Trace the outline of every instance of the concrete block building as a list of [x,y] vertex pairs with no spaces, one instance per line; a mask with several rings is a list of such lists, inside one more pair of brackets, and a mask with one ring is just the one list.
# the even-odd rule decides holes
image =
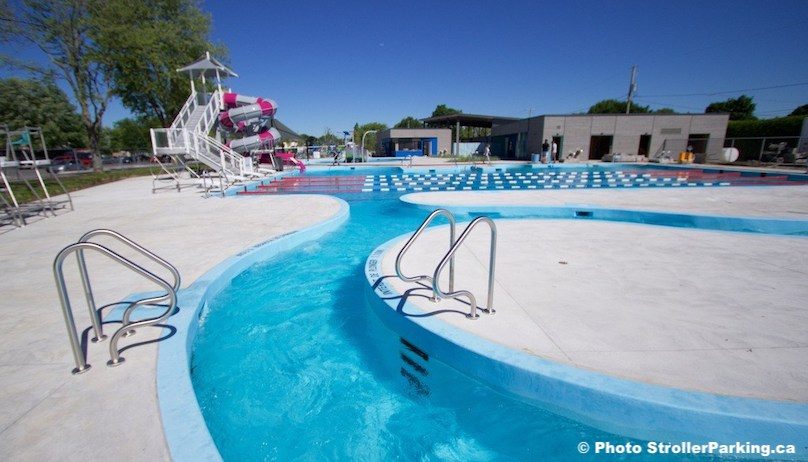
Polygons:
[[451,130],[442,128],[393,128],[377,132],[376,156],[385,157],[428,156],[437,156],[441,151],[450,152],[452,148]]
[[651,156],[663,150],[677,152],[691,146],[697,155],[714,155],[721,152],[729,118],[729,114],[602,114],[587,114],[583,115],[543,115],[492,127],[491,138],[491,154],[507,159],[529,159],[531,153],[539,153],[544,139],[557,142],[559,158],[580,150],[583,154],[577,160],[597,160],[608,154],[618,153]]

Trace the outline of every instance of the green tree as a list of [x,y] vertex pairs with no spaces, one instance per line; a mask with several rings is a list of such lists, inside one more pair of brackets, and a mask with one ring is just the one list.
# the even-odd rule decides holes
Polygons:
[[655,114],[676,114],[676,111],[671,108],[662,108],[651,111],[651,112]]
[[194,0],[143,0],[134,2],[130,0],[97,0],[98,7],[93,16],[93,37],[98,49],[98,55],[110,80],[115,95],[120,97],[125,106],[137,114],[157,118],[162,126],[168,126],[187,98],[190,91],[187,76],[175,70],[197,59],[209,50],[221,57],[225,52],[225,47],[212,45],[207,39],[211,23],[210,16],[201,11]]
[[393,128],[423,128],[423,123],[419,120],[411,116],[407,116],[397,123]]
[[463,112],[457,109],[451,108],[444,104],[439,104],[432,113],[431,117],[436,117],[441,116],[459,114]]
[[6,10],[3,14],[1,38],[28,42],[33,44],[49,58],[49,66],[44,69],[34,64],[20,61],[6,56],[3,61],[41,75],[56,75],[66,81],[80,110],[80,114],[90,148],[94,153],[94,170],[102,170],[99,143],[101,137],[103,117],[111,97],[108,81],[97,55],[97,48],[91,36],[93,6],[96,0],[24,0],[14,8]]
[[317,139],[317,144],[321,145],[335,145],[339,144],[342,140],[333,133],[330,128],[326,128],[324,134]]
[[[589,108],[588,114],[626,114],[627,101],[621,101],[614,99],[607,99],[598,102]],[[630,108],[630,113],[649,113],[650,110],[649,106],[644,106],[633,103]]]
[[[379,131],[385,130],[389,127],[386,124],[378,122],[373,122],[360,125],[356,124],[354,128],[354,141],[359,145],[361,145],[363,135],[367,132],[372,130]],[[373,150],[376,145],[376,133],[371,133],[364,137],[365,139],[365,144],[366,149]]]
[[797,107],[788,115],[791,116],[808,116],[808,104]]
[[87,137],[80,117],[64,92],[51,80],[27,80],[15,78],[0,79],[0,115],[0,120],[8,124],[10,129],[18,129],[24,126],[39,127],[43,130],[47,147],[85,147],[87,143]]
[[730,115],[729,120],[756,120],[754,113],[756,106],[752,98],[746,95],[742,95],[737,98],[732,98],[719,102],[714,102],[708,105],[704,113],[729,113]]
[[109,146],[112,151],[120,151],[124,150],[135,151],[148,151],[151,145],[150,134],[150,128],[156,128],[161,126],[161,122],[155,118],[142,116],[135,118],[128,118],[117,121],[109,131],[110,144]]

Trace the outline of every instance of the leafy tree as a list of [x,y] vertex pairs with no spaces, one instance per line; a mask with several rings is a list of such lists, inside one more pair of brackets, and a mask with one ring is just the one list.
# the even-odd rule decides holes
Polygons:
[[323,145],[336,145],[340,143],[341,139],[331,132],[330,128],[326,128],[325,133],[317,139],[317,144],[322,146]]
[[797,107],[788,115],[791,116],[808,116],[808,104]]
[[136,118],[128,118],[117,121],[109,132],[109,148],[113,151],[120,151],[124,150],[135,151],[149,151],[151,143],[149,130],[160,126],[161,122],[155,118],[141,116]]
[[411,116],[407,116],[397,123],[393,128],[423,128],[423,123],[419,120]]
[[432,117],[436,117],[441,116],[459,114],[463,112],[457,109],[451,108],[444,104],[438,104],[432,114]]
[[[378,122],[373,122],[360,125],[356,124],[354,128],[354,141],[359,145],[361,144],[363,135],[367,132],[373,130],[380,131],[385,130],[389,127],[386,124]],[[366,149],[373,149],[376,145],[376,133],[372,133],[365,136],[365,144]]]
[[[589,108],[588,114],[626,114],[627,101],[621,101],[614,99],[607,99],[598,102]],[[630,113],[647,113],[651,112],[649,106],[644,106],[633,103],[630,108]]]
[[0,120],[8,124],[11,129],[18,129],[24,126],[39,127],[43,130],[47,147],[84,147],[87,143],[87,137],[80,117],[64,92],[51,80],[25,80],[16,78],[0,79],[0,116]]
[[721,102],[714,102],[707,106],[704,113],[730,113],[730,120],[756,120],[754,113],[756,106],[752,98],[746,95],[742,95],[737,98],[731,98]]
[[651,111],[651,112],[655,114],[676,114],[676,111],[671,108],[662,108]]
[[22,62],[6,56],[4,60],[31,72],[47,75],[55,74],[66,81],[80,109],[80,114],[90,148],[94,153],[94,169],[102,170],[99,145],[102,129],[102,120],[111,96],[108,80],[97,57],[97,48],[91,37],[93,0],[23,0],[14,11],[6,6],[0,26],[5,30],[0,33],[0,38],[27,41],[33,44],[49,58],[49,68],[43,69],[34,64]]
[[93,16],[93,38],[98,48],[98,55],[111,82],[113,91],[129,109],[138,114],[157,118],[162,126],[168,126],[189,95],[189,83],[186,74],[177,73],[177,69],[197,59],[209,50],[220,56],[226,52],[222,46],[214,46],[207,39],[211,23],[210,17],[201,11],[194,0],[145,0],[134,2],[130,0],[97,0],[98,7]]

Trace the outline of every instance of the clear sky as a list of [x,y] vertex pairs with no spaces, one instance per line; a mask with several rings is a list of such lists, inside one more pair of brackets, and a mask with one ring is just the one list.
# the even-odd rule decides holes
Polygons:
[[[785,115],[808,100],[808,0],[727,1],[705,0],[475,1],[252,1],[206,0],[200,5],[213,16],[212,39],[229,47],[228,63],[241,77],[226,81],[238,93],[271,98],[279,102],[278,118],[297,131],[319,136],[327,127],[336,133],[353,127],[354,123],[381,122],[392,125],[407,116],[428,117],[438,103],[471,113],[521,117],[529,115],[583,112],[600,99],[626,97],[631,65],[638,65],[638,90],[635,102],[655,108],[670,107],[680,112],[703,112],[707,104],[745,93],[754,97],[759,118]],[[105,125],[129,114],[117,103],[108,113]]]

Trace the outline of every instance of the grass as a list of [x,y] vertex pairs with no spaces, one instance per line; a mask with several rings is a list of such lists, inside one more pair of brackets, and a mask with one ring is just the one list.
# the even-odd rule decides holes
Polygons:
[[[473,155],[471,156],[458,156],[450,157],[454,162],[461,163],[482,163],[487,161],[486,157],[481,155]],[[490,161],[492,162],[500,160],[497,156],[490,156]]]
[[[113,170],[98,172],[81,172],[73,174],[61,174],[59,178],[67,191],[71,192],[132,177],[145,176],[150,174],[154,167],[140,167],[136,168]],[[23,181],[18,180],[9,182],[17,200],[20,204],[36,201],[35,197]],[[49,174],[43,173],[44,182],[51,196],[62,194],[62,190]],[[41,199],[45,197],[41,186],[36,178],[28,181]]]

